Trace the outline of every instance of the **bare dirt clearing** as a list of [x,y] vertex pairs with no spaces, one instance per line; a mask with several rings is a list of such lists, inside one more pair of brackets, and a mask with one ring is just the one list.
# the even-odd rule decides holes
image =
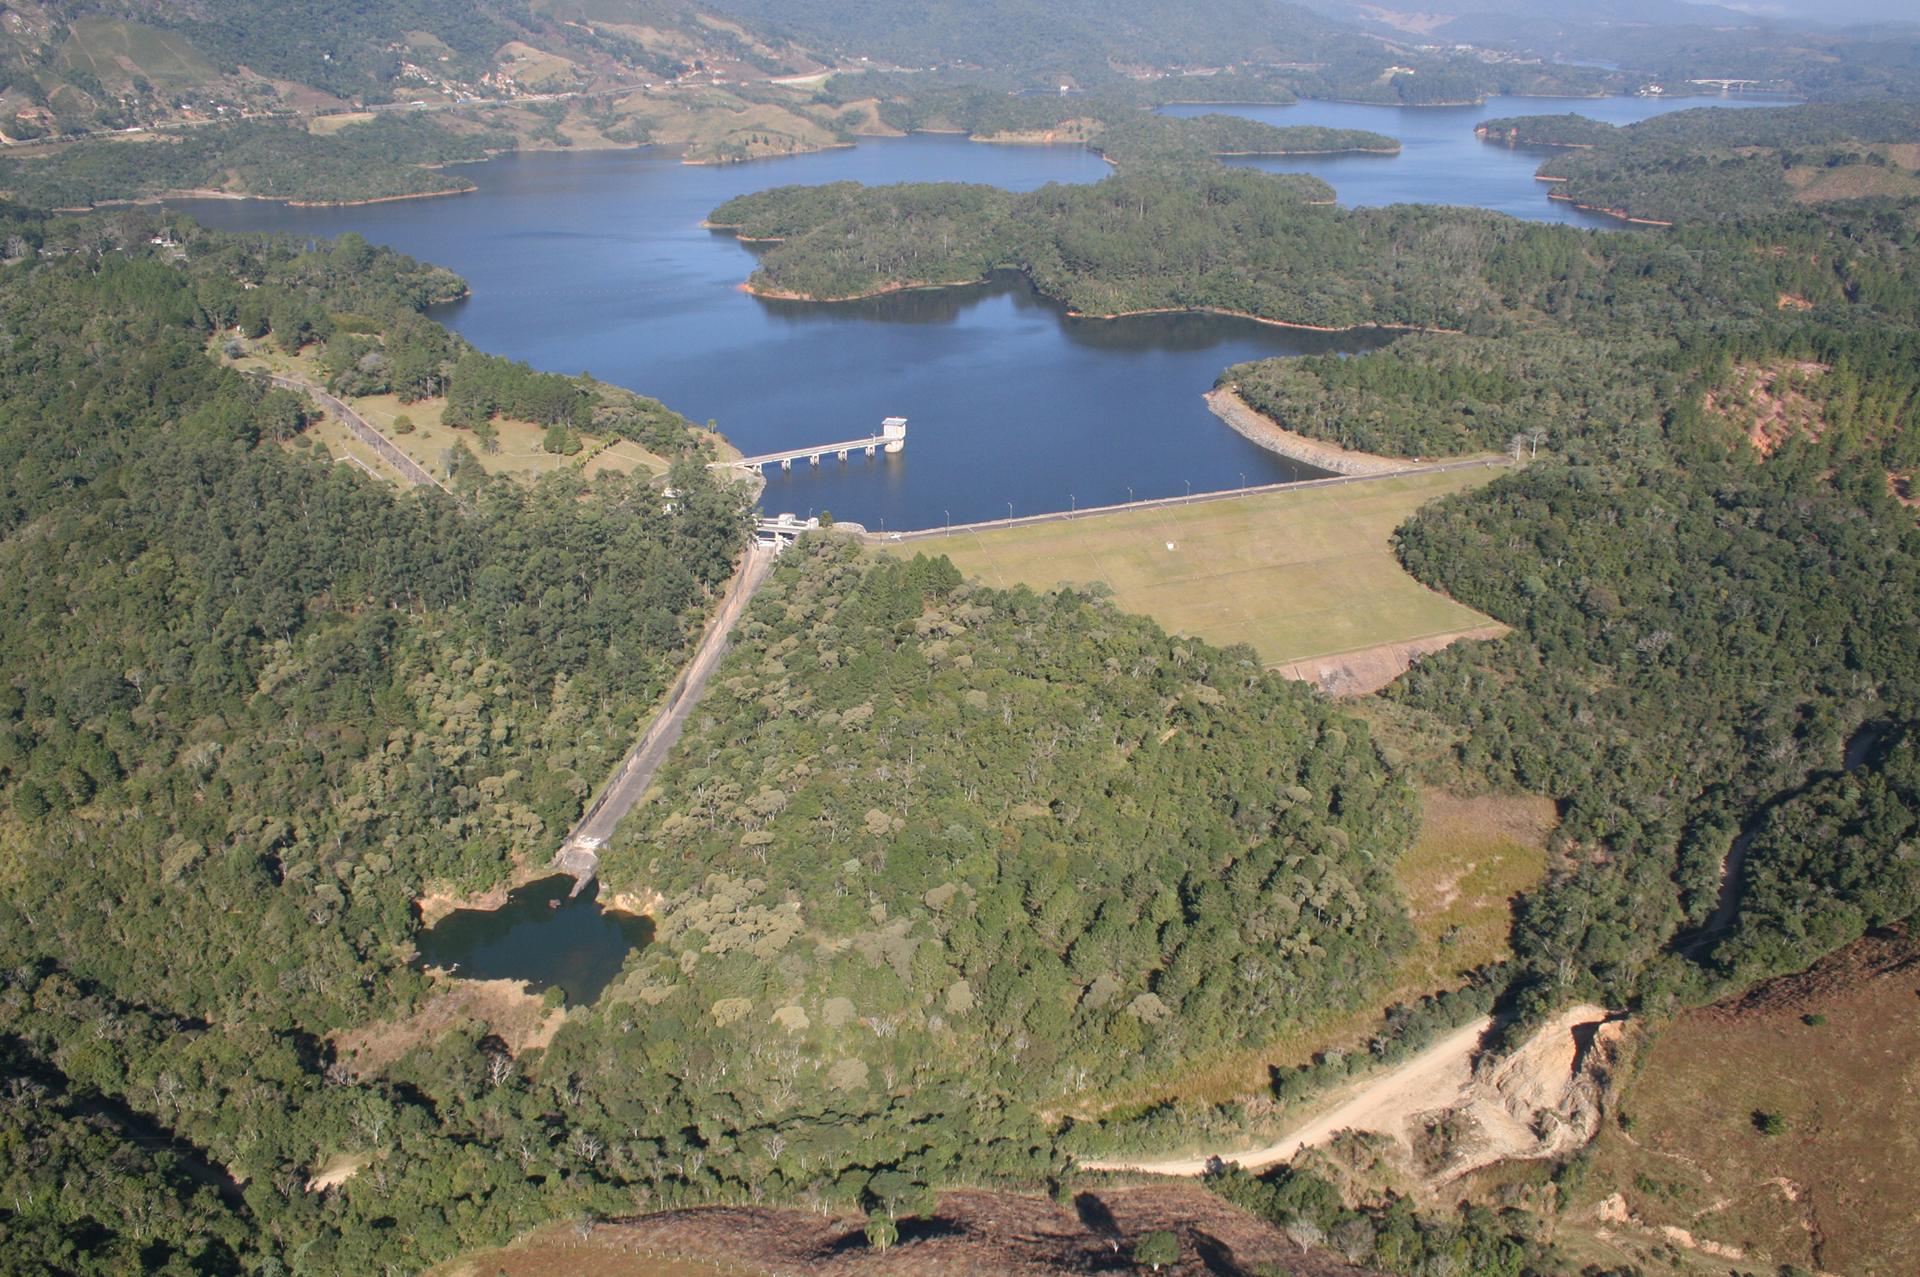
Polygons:
[[434,1040],[462,1023],[480,1022],[505,1045],[511,1056],[548,1045],[566,1019],[565,1008],[549,1007],[541,995],[530,992],[522,982],[503,979],[473,981],[441,978],[441,985],[411,1016],[341,1031],[330,1036],[337,1056],[357,1077],[377,1074],[418,1046]]
[[1561,1155],[1583,1145],[1599,1126],[1600,1078],[1611,1065],[1611,1049],[1624,1028],[1599,1007],[1576,1006],[1559,1014],[1517,1050],[1491,1067],[1475,1067],[1481,1044],[1493,1022],[1485,1017],[1450,1033],[1405,1062],[1331,1097],[1331,1104],[1278,1141],[1258,1149],[1215,1149],[1188,1157],[1159,1160],[1091,1160],[1088,1169],[1189,1176],[1202,1174],[1216,1157],[1254,1170],[1280,1163],[1347,1130],[1381,1133],[1413,1151],[1438,1115],[1449,1115],[1460,1135],[1451,1140],[1433,1178],[1440,1184],[1494,1162]]
[[1768,456],[1792,438],[1818,439],[1826,427],[1818,407],[1808,396],[1805,389],[1830,370],[1825,364],[1807,361],[1737,366],[1733,370],[1730,386],[1706,394],[1705,408],[1740,432],[1761,456]]
[[1040,1277],[1072,1272],[1133,1271],[1126,1253],[1146,1232],[1169,1230],[1180,1240],[1181,1260],[1161,1270],[1172,1277],[1219,1273],[1285,1272],[1293,1277],[1366,1277],[1367,1272],[1323,1252],[1305,1252],[1281,1231],[1238,1210],[1199,1186],[1173,1185],[1089,1190],[1067,1208],[1041,1197],[979,1191],[942,1193],[934,1218],[900,1222],[901,1242],[886,1252],[873,1252],[863,1240],[864,1218],[766,1209],[715,1207],[675,1211],[594,1226],[583,1236],[572,1228],[546,1230],[508,1249],[481,1254],[439,1270],[440,1277],[533,1277],[590,1272],[597,1277],[744,1277],[748,1274],[806,1274],[811,1277]]

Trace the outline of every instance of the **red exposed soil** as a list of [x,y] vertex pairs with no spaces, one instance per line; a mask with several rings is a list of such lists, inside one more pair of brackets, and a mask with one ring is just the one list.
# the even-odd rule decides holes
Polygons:
[[1874,933],[1832,954],[1807,971],[1769,980],[1739,995],[1695,1013],[1704,1018],[1733,1021],[1761,1018],[1791,1017],[1830,1010],[1830,1004],[1872,982],[1910,972],[1920,972],[1920,940],[1904,925]]
[[1722,418],[1745,436],[1753,448],[1765,458],[1794,436],[1818,439],[1826,427],[1818,407],[1793,381],[1815,379],[1827,373],[1828,366],[1815,362],[1803,361],[1761,365],[1740,365],[1733,370],[1731,385],[1706,394],[1704,405],[1707,411]]

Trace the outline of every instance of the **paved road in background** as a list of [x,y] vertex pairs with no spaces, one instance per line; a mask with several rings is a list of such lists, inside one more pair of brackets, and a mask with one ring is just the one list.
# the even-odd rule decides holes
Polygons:
[[339,418],[355,436],[372,449],[413,485],[430,485],[452,496],[452,492],[363,417],[344,402],[310,381],[280,374],[269,374],[269,379],[275,386],[306,394]]

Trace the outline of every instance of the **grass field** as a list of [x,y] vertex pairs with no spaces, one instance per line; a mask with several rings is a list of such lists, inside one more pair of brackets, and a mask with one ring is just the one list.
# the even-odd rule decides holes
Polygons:
[[719,1265],[702,1260],[657,1256],[633,1249],[615,1228],[598,1228],[583,1238],[571,1225],[553,1225],[533,1231],[504,1247],[475,1253],[443,1263],[428,1271],[435,1277],[572,1277],[586,1271],[601,1277],[764,1277],[766,1269]]
[[1419,507],[1438,497],[1489,481],[1498,470],[1472,469],[1111,514],[1043,524],[960,533],[886,546],[889,552],[946,554],[969,576],[1001,588],[1023,583],[1037,589],[1105,582],[1123,609],[1149,615],[1171,632],[1193,635],[1219,645],[1247,643],[1270,665],[1469,630],[1490,624],[1489,618],[1418,583],[1401,568],[1390,549],[1391,532]]
[[191,43],[177,34],[127,21],[89,18],[72,23],[69,38],[60,52],[69,66],[90,72],[108,86],[128,84],[135,74],[162,88],[198,85],[217,77],[218,71]]

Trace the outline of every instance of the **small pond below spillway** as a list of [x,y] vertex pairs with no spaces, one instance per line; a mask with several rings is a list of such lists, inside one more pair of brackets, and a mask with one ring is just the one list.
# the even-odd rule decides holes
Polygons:
[[510,979],[528,982],[536,991],[558,986],[575,1006],[592,1002],[617,977],[628,954],[650,942],[654,928],[649,918],[601,907],[594,882],[576,898],[567,898],[575,881],[567,875],[554,875],[513,890],[498,910],[456,910],[423,932],[417,940],[421,963],[466,979]]

